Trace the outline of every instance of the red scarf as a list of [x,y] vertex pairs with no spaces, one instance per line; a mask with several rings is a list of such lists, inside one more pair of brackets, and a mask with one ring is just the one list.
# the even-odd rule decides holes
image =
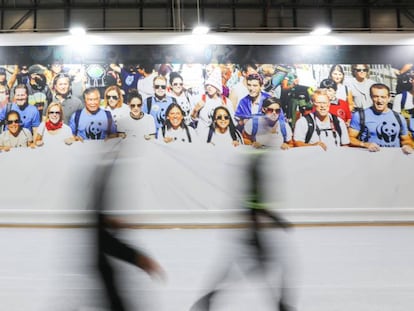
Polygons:
[[60,121],[56,124],[52,123],[49,119],[45,124],[48,131],[58,130],[59,129],[63,126],[63,123],[64,122]]

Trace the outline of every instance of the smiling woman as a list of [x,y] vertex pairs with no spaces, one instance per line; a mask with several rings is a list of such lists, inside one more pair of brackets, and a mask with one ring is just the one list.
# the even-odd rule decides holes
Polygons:
[[18,112],[12,110],[7,114],[6,118],[6,122],[8,129],[0,135],[0,150],[9,151],[13,148],[24,147],[34,147],[33,142],[33,138],[31,132],[27,129],[22,127],[22,122],[20,116]]
[[43,146],[46,142],[46,145],[59,144],[63,145],[64,141],[72,136],[71,130],[69,126],[63,123],[63,111],[62,107],[60,103],[52,102],[49,106],[47,110],[46,116],[46,120],[39,125],[34,141],[37,146]]
[[174,103],[167,108],[166,113],[166,120],[165,124],[161,129],[161,134],[163,135],[158,135],[158,138],[162,140],[166,143],[170,143],[172,142],[179,141],[183,142],[190,143],[194,142],[196,135],[194,129],[186,125],[184,121],[184,113],[181,107],[178,104]]

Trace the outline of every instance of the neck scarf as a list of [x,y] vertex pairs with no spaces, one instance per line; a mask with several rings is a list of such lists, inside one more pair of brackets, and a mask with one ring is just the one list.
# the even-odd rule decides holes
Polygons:
[[63,123],[64,122],[60,121],[56,124],[52,123],[49,119],[45,124],[48,131],[58,130],[58,129],[62,128],[63,124]]

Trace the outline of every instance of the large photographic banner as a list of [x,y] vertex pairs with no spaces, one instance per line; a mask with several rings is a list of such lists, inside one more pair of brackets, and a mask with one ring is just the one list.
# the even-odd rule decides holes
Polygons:
[[[0,138],[0,162],[2,198],[0,205],[0,223],[80,223],[89,222],[90,196],[101,160],[112,161],[115,168],[107,189],[111,210],[125,214],[132,223],[212,223],[241,221],[234,212],[242,209],[244,195],[249,182],[246,170],[249,154],[254,151],[264,151],[262,184],[270,208],[278,209],[293,222],[414,221],[414,209],[411,197],[411,172],[414,168],[414,155],[401,150],[414,131],[414,70],[411,58],[413,47],[380,45],[209,45],[199,48],[187,45],[105,45],[74,48],[66,46],[0,46],[0,118],[2,122]],[[384,85],[388,95],[384,100],[391,117],[375,125],[375,141],[380,151],[371,152],[364,146],[373,140],[372,134],[358,135],[362,146],[349,147],[352,130],[361,133],[375,122],[376,110],[370,107],[381,104],[369,90],[372,85]],[[329,111],[328,126],[324,127],[314,118]],[[316,95],[321,89],[330,101],[324,107]]]

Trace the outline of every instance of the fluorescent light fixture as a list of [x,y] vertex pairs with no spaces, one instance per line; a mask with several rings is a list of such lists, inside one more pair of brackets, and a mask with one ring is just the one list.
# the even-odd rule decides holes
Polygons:
[[192,33],[195,35],[203,35],[208,33],[210,29],[208,26],[202,25],[196,25],[198,26],[194,27]]
[[312,35],[326,35],[330,33],[331,32],[331,28],[326,26],[318,26],[320,27],[316,27],[312,32],[309,33]]
[[74,36],[82,36],[86,34],[86,32],[85,28],[78,26],[70,28],[69,32]]

